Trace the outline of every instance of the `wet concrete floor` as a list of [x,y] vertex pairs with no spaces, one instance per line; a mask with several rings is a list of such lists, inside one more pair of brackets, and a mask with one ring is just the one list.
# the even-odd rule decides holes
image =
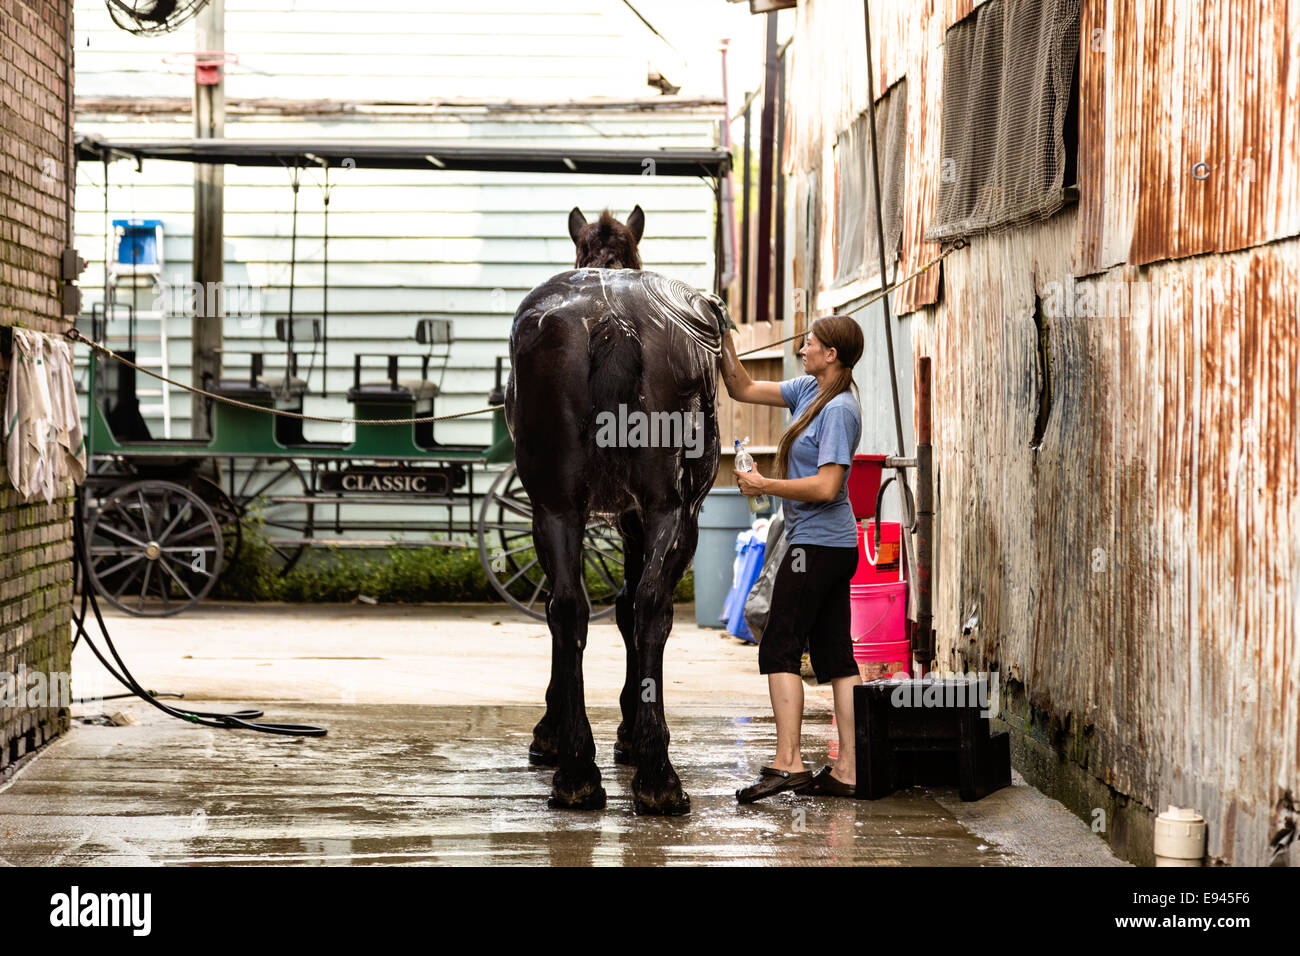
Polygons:
[[[408,702],[418,688],[353,678],[321,700],[303,700],[280,673],[281,701],[230,691],[267,691],[256,665],[356,669],[358,660],[385,661],[388,675],[473,667],[475,653],[460,641],[455,655],[392,625],[420,618],[430,634],[454,619],[459,634],[484,630],[504,663],[515,641],[531,653],[511,658],[520,684],[500,697],[541,699],[549,656],[534,640],[537,624],[493,624],[500,611],[441,610],[423,615],[363,615],[369,637],[363,650],[332,631],[352,619],[281,609],[231,610],[238,623],[218,646],[211,638],[223,612],[205,611],[181,638],[175,618],[164,624],[116,617],[110,625],[140,678],[150,686],[172,686],[178,673],[216,669],[228,698],[187,701],[207,711],[263,706],[269,720],[323,724],[330,730],[325,738],[293,739],[194,726],[165,716],[142,702],[110,702],[73,713],[126,712],[139,722],[118,727],[80,721],[0,786],[0,865],[203,865],[492,864],[559,865],[760,864],[895,865],[1120,864],[1078,818],[1021,781],[975,804],[961,804],[955,790],[914,788],[875,802],[785,794],[751,805],[737,805],[734,795],[772,755],[776,736],[762,681],[753,673],[752,648],[738,648],[714,631],[675,628],[677,685],[668,704],[672,757],[692,801],[692,814],[677,818],[637,817],[631,811],[631,770],[613,765],[611,749],[619,714],[608,704],[589,707],[609,805],[596,812],[551,811],[546,806],[552,770],[530,767],[525,757],[540,703],[457,703],[458,692],[426,693],[429,704]],[[804,736],[805,759],[815,768],[836,748],[827,688],[810,688]],[[621,673],[617,636],[592,630],[589,699],[611,701]],[[480,669],[475,693],[493,694]],[[201,648],[214,664],[194,660]]]
[[737,805],[733,790],[749,781],[751,757],[773,746],[770,719],[726,719],[707,713],[674,713],[672,754],[693,802],[690,816],[667,819],[636,817],[630,809],[631,770],[613,766],[609,748],[619,719],[616,709],[592,712],[609,804],[603,812],[565,812],[546,809],[551,771],[528,766],[525,756],[536,707],[294,706],[292,720],[327,724],[328,737],[293,741],[203,728],[141,713],[143,726],[82,726],[25,770],[0,798],[2,854],[10,864],[198,864],[503,863],[559,865],[700,863],[997,864],[1004,856],[962,827],[934,798],[919,790],[876,802],[783,795],[750,806]]

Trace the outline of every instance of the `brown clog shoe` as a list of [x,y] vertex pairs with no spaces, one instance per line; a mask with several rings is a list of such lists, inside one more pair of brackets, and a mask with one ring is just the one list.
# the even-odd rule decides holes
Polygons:
[[819,770],[812,778],[811,782],[804,792],[810,795],[825,796],[856,797],[856,786],[845,783],[832,776],[832,768],[828,765]]
[[742,803],[750,803],[784,791],[800,791],[811,783],[813,775],[806,771],[798,772],[779,770],[772,767],[762,767],[755,783],[736,792],[737,800]]

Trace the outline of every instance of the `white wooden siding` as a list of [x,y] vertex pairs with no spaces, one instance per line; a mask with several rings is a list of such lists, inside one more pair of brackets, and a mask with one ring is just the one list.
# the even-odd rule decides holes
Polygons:
[[[469,7],[446,0],[378,0],[361,8],[349,0],[297,0],[268,4],[247,0],[226,0],[226,48],[241,58],[230,70],[226,86],[228,97],[337,99],[509,98],[531,100],[602,96],[645,96],[647,63],[662,52],[662,44],[622,4],[596,0],[484,0]],[[150,38],[135,37],[114,26],[101,0],[77,0],[75,13],[78,93],[100,95],[142,96],[141,80],[147,78],[150,96],[189,96],[193,73],[169,72],[161,57],[194,48],[194,30],[189,24],[173,34]]]
[[[504,353],[513,310],[529,288],[573,264],[566,215],[577,204],[591,217],[608,205],[621,219],[638,202],[647,212],[644,265],[707,290],[713,279],[713,194],[701,179],[448,172],[332,169],[331,173],[327,398],[308,396],[309,412],[333,416],[352,414],[344,398],[355,352],[423,352],[411,338],[417,317],[451,317],[456,338],[437,411],[440,415],[485,406],[496,356]],[[451,4],[382,1],[364,15],[325,0],[297,3],[293,15],[227,0],[227,47],[242,54],[256,52],[269,76],[230,76],[227,96],[366,98],[353,81],[375,80],[389,98],[405,100],[451,94],[406,83],[417,51],[478,51],[509,90],[469,84],[465,96],[520,95],[521,99],[590,95],[645,96],[645,56],[634,55],[636,86],[625,83],[628,66],[582,62],[611,83],[597,90],[572,78],[561,54],[646,48],[644,27],[613,12],[624,5],[564,0],[541,11],[531,2],[487,0],[473,13],[437,10]],[[557,145],[651,149],[715,145],[717,110],[440,110],[429,115],[230,116],[225,132],[230,138],[415,139],[482,145]],[[228,167],[225,182],[225,282],[257,287],[262,310],[256,322],[228,316],[225,327],[228,369],[248,368],[240,349],[266,351],[268,367],[277,367],[274,318],[287,314],[292,196],[286,170]],[[158,57],[193,44],[188,28],[168,37],[141,40],[114,28],[97,1],[77,3],[77,95],[190,96],[193,80],[168,74]],[[111,165],[107,218],[157,218],[165,222],[165,278],[173,286],[191,281],[192,166],[147,160],[141,173],[124,161]],[[304,170],[299,198],[295,315],[319,316],[322,303],[322,199],[319,170]],[[85,163],[78,171],[76,243],[91,265],[81,279],[88,310],[102,298],[105,220],[102,165]],[[190,138],[190,118],[83,112],[77,130],[119,139]],[[172,375],[189,382],[191,319],[176,314],[167,321]],[[447,443],[488,444],[491,419],[483,416],[440,424],[437,437]],[[174,389],[170,399],[173,437],[190,435],[188,395]],[[291,89],[280,82],[291,74],[301,79],[304,55],[330,74],[313,77],[309,88]],[[527,57],[528,70],[519,67],[527,44],[557,56]],[[314,393],[321,389],[319,358],[310,382]],[[148,309],[154,295],[141,289],[138,305]],[[161,417],[146,418],[160,436]],[[357,50],[384,53],[377,61]],[[559,86],[538,85],[543,74]]]

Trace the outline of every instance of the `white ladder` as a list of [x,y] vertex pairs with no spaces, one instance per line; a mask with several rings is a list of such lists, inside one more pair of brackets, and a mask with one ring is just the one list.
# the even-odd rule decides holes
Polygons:
[[[166,310],[140,309],[135,312],[135,333],[136,365],[170,378],[167,329],[169,314]],[[139,410],[153,434],[159,418],[162,422],[162,438],[172,438],[171,388],[166,383],[148,376],[142,376],[137,379],[136,395],[140,401]],[[152,277],[138,277],[122,273],[111,274],[114,284],[114,300],[120,305],[141,301],[157,305]],[[130,310],[114,308],[111,320],[117,328],[106,329],[111,339],[122,341],[126,339]],[[147,279],[148,285],[143,284],[142,279]]]
[[[164,311],[149,310],[136,313],[136,338],[137,353],[136,364],[170,378],[167,329],[169,315]],[[159,380],[153,380],[144,385],[144,378],[137,380],[137,396],[140,400],[140,413],[147,420],[161,417],[163,425],[163,438],[171,438],[172,423],[170,386]],[[158,353],[154,355],[147,345],[157,342]]]

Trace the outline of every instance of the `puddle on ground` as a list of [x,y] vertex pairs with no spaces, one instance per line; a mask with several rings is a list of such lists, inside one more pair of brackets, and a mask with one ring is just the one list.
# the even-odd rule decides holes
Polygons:
[[[289,739],[195,727],[141,710],[139,727],[79,726],[30,765],[0,797],[0,831],[10,831],[0,854],[9,863],[246,865],[449,864],[607,865],[730,864],[988,865],[1006,862],[999,851],[983,844],[921,790],[906,790],[876,802],[782,794],[755,804],[739,805],[734,796],[772,756],[776,735],[771,715],[734,715],[703,708],[669,710],[672,760],[693,802],[690,815],[672,818],[640,817],[631,812],[632,769],[613,765],[612,746],[620,714],[613,707],[589,709],[608,806],[602,811],[554,811],[545,807],[553,769],[530,767],[526,754],[540,707],[320,705],[277,704],[274,719],[327,725],[325,739]],[[815,769],[837,743],[829,713],[805,721],[805,759]]]

